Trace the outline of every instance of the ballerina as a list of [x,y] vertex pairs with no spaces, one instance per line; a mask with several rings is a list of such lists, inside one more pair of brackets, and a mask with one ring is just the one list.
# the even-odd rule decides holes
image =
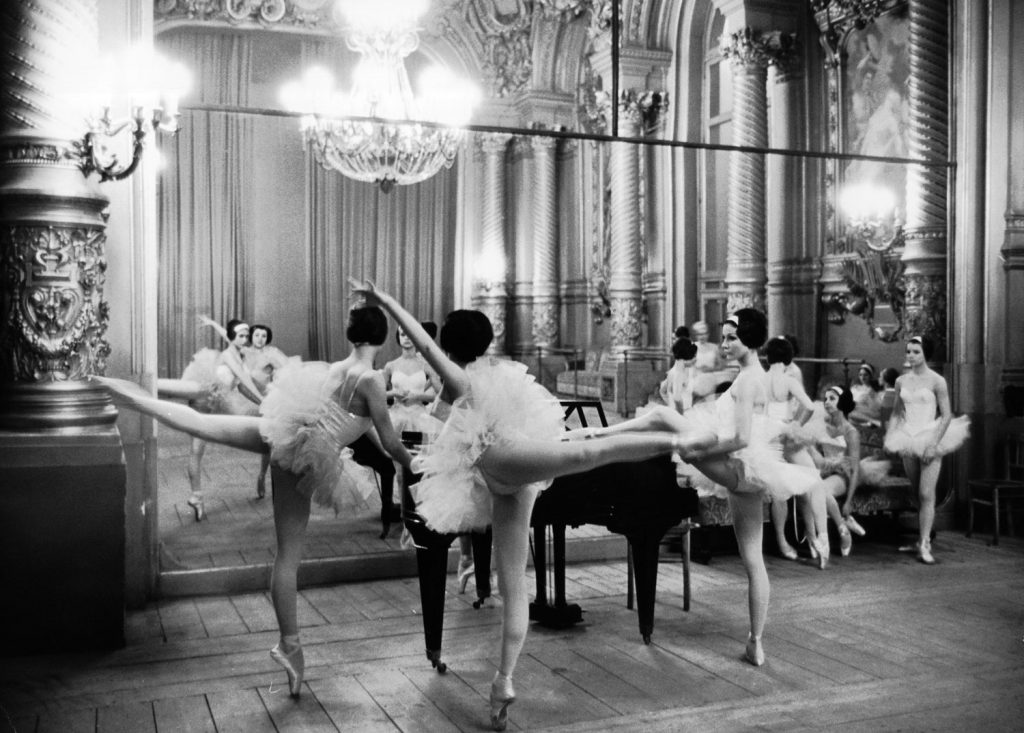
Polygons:
[[[241,350],[246,368],[249,373],[261,396],[265,396],[274,375],[288,363],[289,359],[278,347],[272,346],[273,332],[269,326],[262,324],[252,324],[249,345]],[[270,464],[269,454],[262,454],[257,483],[257,498],[262,499],[265,495],[265,483]]]
[[350,281],[354,290],[372,304],[379,304],[395,319],[443,381],[441,400],[451,404],[450,413],[438,437],[415,462],[414,470],[423,475],[415,490],[418,512],[434,531],[460,533],[492,525],[499,587],[503,599],[500,663],[490,688],[490,719],[493,730],[504,730],[508,723],[508,707],[516,698],[512,677],[528,628],[528,591],[525,571],[529,549],[530,518],[536,495],[558,476],[585,471],[608,463],[640,460],[712,444],[717,438],[704,430],[684,436],[668,432],[616,436],[598,441],[564,441],[563,412],[557,400],[531,377],[522,363],[483,357],[494,336],[488,317],[476,311],[459,310],[449,314],[441,330],[439,348],[415,319],[389,295],[380,291],[370,282]]
[[[158,379],[157,389],[159,396],[188,401],[195,409],[202,413],[257,416],[262,394],[245,364],[245,352],[250,340],[250,327],[246,322],[236,319],[228,321],[226,329],[208,318],[200,317],[201,324],[214,328],[228,344],[222,351],[204,347],[195,354],[179,379]],[[190,442],[189,459],[187,471],[190,485],[190,495],[186,503],[192,510],[197,523],[205,518],[205,504],[201,481],[201,465],[206,442],[194,436]]]
[[884,446],[886,451],[901,455],[906,473],[919,495],[919,540],[912,545],[901,547],[901,551],[915,552],[922,563],[930,565],[935,562],[931,550],[931,532],[934,523],[936,492],[943,456],[959,448],[969,435],[970,420],[967,416],[952,417],[947,384],[943,377],[928,367],[927,360],[932,357],[934,346],[930,339],[916,335],[907,341],[906,358],[910,370],[897,378],[895,386],[896,394],[894,410],[885,437]]
[[272,496],[277,549],[271,579],[271,596],[281,637],[269,654],[286,672],[292,697],[300,696],[304,672],[304,655],[299,636],[297,608],[297,578],[312,499],[341,511],[363,504],[376,490],[374,483],[353,460],[346,446],[374,428],[384,448],[405,467],[412,460],[390,423],[382,375],[373,368],[374,359],[387,335],[387,318],[379,308],[354,308],[350,313],[346,335],[353,348],[347,359],[336,363],[310,362],[289,364],[277,375],[258,416],[204,414],[182,404],[155,398],[131,381],[93,376],[112,391],[119,404],[152,416],[168,426],[199,438],[271,457]]
[[763,534],[763,503],[766,498],[785,500],[794,495],[807,493],[818,481],[818,471],[810,467],[789,463],[784,459],[781,439],[783,425],[767,416],[768,388],[766,375],[756,352],[767,340],[767,320],[764,314],[754,308],[742,308],[730,316],[722,326],[722,349],[726,358],[739,362],[740,370],[732,384],[714,403],[700,403],[683,416],[668,408],[653,409],[644,415],[606,428],[584,429],[584,433],[595,437],[671,429],[685,436],[701,425],[716,425],[717,440],[703,447],[693,446],[680,452],[681,457],[698,471],[703,480],[694,482],[699,493],[725,494],[729,502],[740,555],[748,581],[748,610],[750,626],[744,658],[756,667],[765,663],[762,639],[768,609],[770,586],[762,552]]

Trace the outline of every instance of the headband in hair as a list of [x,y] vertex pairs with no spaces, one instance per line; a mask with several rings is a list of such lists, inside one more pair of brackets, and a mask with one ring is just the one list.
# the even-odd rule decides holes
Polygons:
[[842,397],[845,390],[840,386],[834,385],[827,388],[825,392],[831,392],[835,393],[837,397]]
[[864,362],[860,365],[859,369],[863,370],[867,370],[873,377],[875,373],[874,369],[869,363]]
[[731,325],[738,329],[740,324],[738,317],[735,313],[727,317],[723,323]]
[[921,337],[919,336],[912,336],[908,341],[908,343],[915,343],[919,345],[923,346],[923,342]]

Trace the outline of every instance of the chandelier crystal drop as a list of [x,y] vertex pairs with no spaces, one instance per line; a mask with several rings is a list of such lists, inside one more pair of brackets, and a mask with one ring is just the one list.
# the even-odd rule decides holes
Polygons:
[[479,90],[440,67],[428,68],[419,79],[419,95],[414,95],[403,60],[419,46],[416,23],[428,4],[423,0],[392,0],[386,3],[368,3],[363,0],[340,0],[339,7],[348,22],[347,46],[359,54],[349,94],[336,90],[332,74],[321,66],[308,69],[300,81],[288,83],[281,91],[281,100],[286,109],[300,114],[303,140],[321,166],[360,181],[377,182],[385,192],[395,185],[419,183],[453,164],[472,112],[479,99]]

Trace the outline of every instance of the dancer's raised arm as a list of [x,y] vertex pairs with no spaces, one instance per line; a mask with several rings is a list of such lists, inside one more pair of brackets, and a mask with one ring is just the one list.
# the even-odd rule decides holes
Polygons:
[[422,356],[437,372],[453,399],[460,397],[469,391],[469,381],[465,371],[445,355],[440,348],[412,315],[390,295],[380,290],[369,280],[359,281],[349,278],[353,291],[364,298],[368,305],[378,305],[391,315],[412,341]]

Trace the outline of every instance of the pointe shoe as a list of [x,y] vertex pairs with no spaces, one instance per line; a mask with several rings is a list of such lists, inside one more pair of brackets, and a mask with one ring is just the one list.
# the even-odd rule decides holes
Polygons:
[[186,503],[193,510],[195,521],[198,522],[202,521],[205,517],[205,506],[203,497],[201,494],[193,493],[189,498]]
[[808,544],[808,548],[811,559],[818,559],[818,554],[812,541],[808,538],[807,542]]
[[265,482],[265,476],[260,476],[257,481],[257,499],[261,499],[265,497],[266,493]]
[[464,594],[468,583],[475,573],[475,567],[473,561],[469,559],[468,564],[461,560],[460,561],[458,576],[458,582],[459,594]]
[[840,545],[841,555],[845,557],[849,556],[852,548],[852,537],[850,529],[844,525],[839,526]]
[[830,550],[828,544],[819,538],[816,538],[810,542],[818,561],[819,569],[823,570],[826,569],[829,560]]
[[490,705],[490,720],[492,729],[496,731],[505,731],[508,721],[508,708],[516,698],[511,678],[498,672],[492,682],[489,701]]
[[931,548],[930,541],[925,541],[919,542],[917,557],[920,562],[927,565],[931,565],[935,563],[935,560],[931,552]]
[[290,695],[296,699],[300,696],[304,670],[304,656],[302,646],[297,646],[289,653],[284,653],[278,644],[270,650],[270,656],[286,671]]
[[745,650],[745,659],[754,666],[759,667],[764,665],[765,661],[765,655],[760,638],[749,634]]
[[855,518],[851,515],[844,518],[844,522],[847,528],[854,533],[862,537],[866,535],[866,530],[859,524]]
[[779,544],[778,550],[781,556],[786,559],[794,561],[798,560],[798,553],[789,543],[784,541]]

